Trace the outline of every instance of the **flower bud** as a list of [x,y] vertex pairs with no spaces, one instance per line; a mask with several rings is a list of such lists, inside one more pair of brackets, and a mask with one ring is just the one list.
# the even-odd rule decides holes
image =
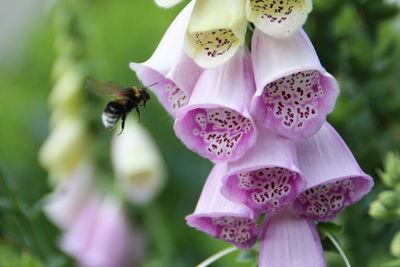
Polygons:
[[391,243],[390,248],[391,253],[396,257],[400,257],[400,231],[396,233]]

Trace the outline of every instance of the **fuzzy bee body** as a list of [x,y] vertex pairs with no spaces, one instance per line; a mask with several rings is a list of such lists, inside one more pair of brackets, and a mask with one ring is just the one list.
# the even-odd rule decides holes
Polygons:
[[101,116],[102,122],[105,127],[110,129],[114,128],[118,121],[121,119],[122,122],[121,127],[121,134],[124,128],[126,116],[134,109],[137,111],[140,122],[140,114],[139,107],[145,106],[146,102],[150,99],[150,96],[144,88],[132,87],[123,89],[115,83],[102,84],[97,82],[92,82],[91,88],[95,90],[98,94],[109,95],[113,95],[117,97],[109,102],[106,106]]

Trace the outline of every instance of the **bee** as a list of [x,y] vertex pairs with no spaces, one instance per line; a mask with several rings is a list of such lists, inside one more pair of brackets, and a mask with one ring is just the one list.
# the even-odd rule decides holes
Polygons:
[[101,119],[104,126],[109,129],[113,129],[119,120],[121,119],[121,132],[117,135],[119,135],[123,132],[125,125],[125,121],[128,114],[134,109],[135,109],[138,115],[138,119],[140,123],[140,112],[139,107],[145,107],[147,101],[150,100],[150,96],[146,89],[151,86],[155,85],[156,83],[144,88],[135,86],[124,88],[118,84],[114,82],[102,83],[95,81],[88,81],[87,87],[98,95],[107,96],[114,96],[115,98],[108,103],[105,108],[101,116]]

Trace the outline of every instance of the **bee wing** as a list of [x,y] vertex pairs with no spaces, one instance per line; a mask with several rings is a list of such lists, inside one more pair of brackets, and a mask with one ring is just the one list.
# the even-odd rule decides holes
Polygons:
[[122,86],[115,82],[110,82],[104,83],[94,80],[88,80],[87,83],[86,88],[93,92],[97,95],[102,96],[114,96],[123,95],[124,91]]

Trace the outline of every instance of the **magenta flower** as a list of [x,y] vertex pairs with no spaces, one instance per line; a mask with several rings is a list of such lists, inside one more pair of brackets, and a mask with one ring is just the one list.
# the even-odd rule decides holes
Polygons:
[[221,180],[226,171],[226,164],[222,163],[215,166],[211,172],[205,184],[196,208],[193,214],[186,216],[187,224],[216,238],[221,239],[233,244],[239,248],[245,250],[251,248],[256,242],[259,232],[257,224],[258,215],[245,206],[230,201],[223,197],[220,191],[222,184]]
[[252,47],[252,59],[255,81],[257,90],[252,101],[252,113],[263,126],[270,129],[277,134],[289,138],[306,138],[315,134],[325,121],[327,114],[332,111],[339,92],[338,85],[334,77],[327,73],[320,63],[317,55],[310,41],[304,31],[300,31],[285,39],[275,39],[268,36],[256,29],[253,34]]
[[135,71],[137,76],[145,86],[153,85],[149,89],[154,92],[165,109],[174,117],[177,110],[188,103],[189,98],[197,80],[202,72],[202,70],[192,59],[188,57],[184,51],[184,38],[194,3],[190,2],[180,13],[169,27],[157,48],[151,57],[146,61],[142,63],[130,63],[131,69]]
[[209,159],[214,162],[232,161],[241,157],[255,142],[257,133],[255,126],[248,110],[248,107],[255,90],[250,57],[248,50],[244,48],[239,49],[235,56],[222,66],[214,69],[209,69],[205,70],[198,81],[188,104],[188,105],[179,110],[174,126],[175,132],[178,137],[188,148]]
[[240,160],[228,163],[228,171],[226,176],[223,181],[224,185],[222,191],[223,195],[232,201],[246,205],[252,209],[259,213],[276,213],[286,208],[305,187],[305,182],[299,171],[298,166],[295,148],[294,144],[290,140],[279,137],[265,131],[259,134],[263,137],[258,139],[256,143]]

